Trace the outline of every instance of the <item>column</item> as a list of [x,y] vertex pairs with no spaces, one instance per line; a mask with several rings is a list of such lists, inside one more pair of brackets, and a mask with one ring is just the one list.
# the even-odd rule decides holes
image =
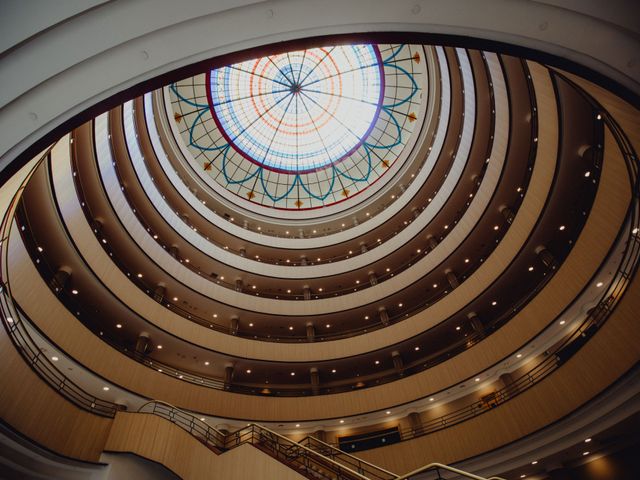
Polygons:
[[239,328],[239,320],[238,316],[233,316],[231,317],[230,322],[230,327],[229,331],[231,335],[237,335]]
[[135,350],[135,354],[142,356],[146,355],[151,349],[149,334],[145,332],[141,332],[136,341]]
[[312,390],[313,395],[318,395],[319,393],[319,373],[317,368],[313,366],[310,370],[310,375]]
[[224,380],[225,386],[225,390],[229,390],[231,385],[232,380],[234,371],[234,365],[229,363],[225,365],[225,376]]
[[481,339],[485,337],[485,330],[484,326],[482,322],[476,313],[477,312],[471,312],[467,314],[468,318],[473,331],[477,333]]
[[387,311],[385,307],[380,307],[379,309],[379,313],[380,321],[384,327],[389,325],[389,316]]
[[162,304],[166,293],[166,288],[161,284],[160,284],[156,286],[154,290],[153,295],[154,300],[161,304]]
[[500,212],[503,216],[505,220],[508,224],[512,223],[515,217],[515,213],[507,206],[503,206],[500,208]]
[[310,322],[309,321],[306,325],[306,333],[307,339],[310,343],[311,342],[315,341],[315,330],[314,325]]
[[558,267],[558,263],[554,256],[546,247],[542,246],[538,246],[535,251],[538,257],[547,268],[554,270]]
[[445,275],[448,282],[452,289],[453,289],[457,288],[460,284],[460,283],[455,273],[450,269],[449,269],[445,271]]

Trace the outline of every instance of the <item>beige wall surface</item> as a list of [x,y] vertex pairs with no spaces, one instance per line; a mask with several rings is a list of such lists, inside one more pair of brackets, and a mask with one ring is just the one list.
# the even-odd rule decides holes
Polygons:
[[305,478],[296,472],[249,444],[242,445],[220,455],[214,453],[184,430],[168,421],[150,414],[117,413],[105,450],[111,452],[130,452],[160,463],[186,480],[211,479],[239,480],[254,479],[268,479],[297,480]]

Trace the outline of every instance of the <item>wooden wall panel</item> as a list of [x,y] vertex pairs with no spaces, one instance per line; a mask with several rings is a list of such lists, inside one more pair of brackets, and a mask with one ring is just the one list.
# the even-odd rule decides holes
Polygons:
[[363,459],[398,473],[408,472],[430,462],[453,463],[480,454],[518,439],[566,416],[605,389],[640,360],[640,330],[637,325],[637,313],[640,308],[640,281],[637,277],[611,317],[587,344],[562,367],[535,386],[508,402],[478,417],[441,431],[401,443],[357,453]]
[[149,414],[126,413],[120,412],[115,419],[105,449],[111,452],[131,452],[164,465],[178,475],[186,480],[217,478],[228,480],[267,479],[297,480],[305,478],[291,469],[250,445],[243,445],[220,455],[217,455],[179,427],[159,417]]
[[588,220],[570,255],[543,291],[507,324],[479,344],[448,361],[424,372],[384,385],[354,392],[308,398],[268,398],[243,395],[204,388],[177,380],[143,366],[123,356],[96,337],[62,306],[44,283],[38,280],[38,274],[20,246],[15,231],[11,240],[10,268],[14,295],[26,311],[51,339],[82,364],[117,384],[151,398],[161,399],[190,410],[231,418],[250,419],[258,421],[299,421],[347,416],[382,409],[429,395],[467,378],[509,355],[535,335],[568,305],[596,271],[617,233],[626,211],[630,193],[625,167],[608,134],[605,143],[605,159],[598,192]]
[[113,420],[92,414],[75,406],[47,385],[41,379],[25,362],[12,343],[4,327],[0,326],[0,350],[2,354],[0,365],[0,377],[2,384],[0,391],[0,415],[4,421],[16,430],[40,444],[60,454],[87,461],[98,461],[108,435]]
[[[426,309],[400,322],[366,334],[328,342],[302,343],[280,343],[257,341],[247,342],[245,338],[227,335],[186,320],[177,314],[163,307],[133,286],[127,276],[114,266],[112,260],[100,247],[98,241],[82,216],[70,215],[67,224],[83,256],[90,261],[94,271],[109,288],[135,311],[159,327],[194,344],[244,358],[261,359],[277,361],[313,361],[355,355],[407,339],[420,333],[429,325],[434,325],[454,314],[465,306],[499,276],[526,241],[544,206],[555,172],[558,139],[557,114],[554,92],[547,70],[534,63],[531,70],[536,89],[540,126],[537,157],[529,186],[517,216],[500,243],[488,259],[471,276],[450,294]],[[71,186],[71,172],[61,172],[58,194],[79,205]],[[230,304],[238,304],[238,292],[212,285],[219,301]],[[252,309],[273,308],[273,299],[242,295]],[[318,314],[322,311],[314,308],[323,304],[323,300],[311,302],[294,302],[290,304],[303,307],[307,315]],[[352,299],[368,293],[364,290],[355,294],[343,296],[334,301],[342,302],[341,308],[348,309],[358,305],[351,303]],[[508,109],[507,96],[497,95],[496,109]],[[391,288],[401,280],[399,276],[379,284],[376,288]],[[495,142],[506,142],[508,124],[504,122],[501,135],[496,135]],[[161,248],[150,238],[147,247],[151,249]],[[416,281],[423,272],[417,269],[412,271]],[[167,271],[182,275],[176,267],[167,267]],[[92,150],[88,146],[82,155],[93,156]],[[454,229],[450,235],[460,235],[460,230]],[[500,172],[489,170],[488,174],[496,176]],[[85,142],[77,142],[75,148],[80,148]],[[207,282],[199,277],[193,281]],[[61,159],[63,165],[69,161]]]

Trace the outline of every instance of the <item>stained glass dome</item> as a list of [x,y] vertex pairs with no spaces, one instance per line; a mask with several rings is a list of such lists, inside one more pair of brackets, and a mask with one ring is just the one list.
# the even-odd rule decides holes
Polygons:
[[361,44],[323,47],[280,53],[212,69],[205,73],[179,81],[166,88],[165,97],[178,141],[184,144],[185,157],[190,167],[217,192],[227,198],[229,192],[235,194],[236,202],[248,202],[267,207],[290,210],[316,209],[342,203],[367,190],[373,196],[383,183],[377,181],[390,171],[398,172],[416,141],[424,120],[427,71],[424,62],[424,47],[413,45]]
[[318,48],[265,57],[213,70],[209,75],[209,101],[213,117],[221,132],[234,149],[249,160],[276,171],[291,172],[304,172],[326,167],[341,160],[355,151],[369,134],[378,116],[382,100],[384,78],[379,50],[374,45],[349,45],[326,48]]

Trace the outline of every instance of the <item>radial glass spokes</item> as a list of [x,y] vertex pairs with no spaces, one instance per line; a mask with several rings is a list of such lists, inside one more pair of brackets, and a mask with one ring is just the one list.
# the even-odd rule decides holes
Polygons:
[[348,45],[298,51],[261,58],[212,70],[209,75],[209,99],[212,115],[221,132],[236,151],[253,162],[276,171],[291,173],[307,172],[327,167],[338,162],[353,153],[371,132],[380,111],[384,89],[383,67],[378,48],[373,45]]

